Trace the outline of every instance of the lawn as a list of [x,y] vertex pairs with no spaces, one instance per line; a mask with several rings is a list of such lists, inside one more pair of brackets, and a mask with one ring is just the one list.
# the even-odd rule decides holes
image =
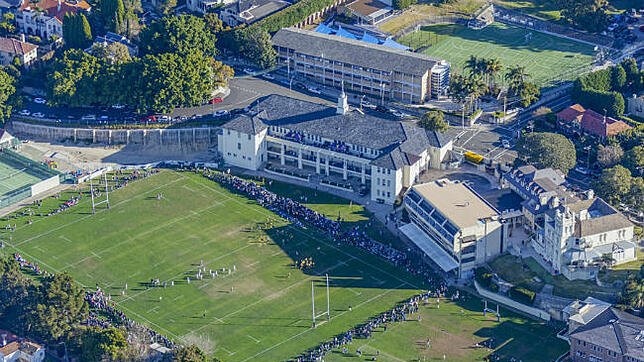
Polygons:
[[[495,342],[494,353],[503,361],[509,361],[513,356],[516,360],[541,362],[554,360],[568,349],[567,343],[555,337],[556,331],[537,321],[528,320],[501,308],[501,319],[499,323],[492,315],[483,316],[481,311],[483,305],[481,299],[465,294],[468,300],[453,302],[446,298],[442,299],[438,308],[434,298],[420,308],[419,315],[414,315],[406,321],[392,326],[385,333],[380,327],[371,339],[355,341],[349,348],[346,355],[339,349],[332,352],[325,360],[335,362],[346,362],[366,360],[376,355],[379,361],[430,361],[443,360],[444,354],[447,361],[461,361],[466,362],[483,360],[491,351],[486,348],[474,348],[475,344],[493,338]],[[356,354],[357,348],[363,352],[361,358]],[[428,348],[427,338],[431,340]]]
[[[525,66],[533,81],[542,87],[549,87],[559,80],[568,80],[576,78],[580,73],[590,69],[594,53],[593,46],[537,32],[532,32],[532,40],[525,41],[526,29],[500,23],[494,23],[481,30],[474,30],[458,24],[450,24],[426,26],[417,31],[400,38],[400,42],[433,57],[448,60],[456,72],[462,72],[466,61],[472,55],[485,58],[499,58],[504,68],[517,65]],[[503,82],[502,76],[498,76],[498,81]]]
[[[561,16],[561,3],[553,0],[494,0],[494,3],[506,8],[512,9],[523,13],[529,15],[549,21],[559,22],[563,23]],[[608,2],[610,11],[620,13],[629,10],[633,8],[637,9],[641,8],[641,0],[609,0]]]
[[[313,229],[297,227],[245,197],[233,194],[195,173],[163,171],[144,180],[136,181],[110,194],[111,209],[101,209],[93,216],[86,198],[68,211],[50,217],[20,216],[0,221],[18,225],[13,234],[0,229],[0,237],[7,246],[0,253],[18,252],[52,272],[68,271],[83,285],[91,289],[97,285],[111,294],[118,307],[128,315],[179,342],[195,342],[224,361],[274,361],[285,360],[390,308],[398,302],[418,293],[426,285],[404,271],[358,249],[334,243]],[[500,323],[482,316],[480,299],[472,298],[458,306],[444,299],[439,310],[431,304],[422,308],[420,321],[391,325],[391,332],[377,333],[371,340],[355,340],[350,349],[362,346],[383,351],[379,360],[406,360],[421,355],[433,358],[449,350],[450,360],[477,361],[491,352],[485,349],[472,348],[472,344],[493,336],[498,342],[497,353],[507,360],[511,355],[529,361],[552,359],[564,350],[553,331],[538,323],[504,313]],[[273,182],[272,189],[296,197],[307,194],[309,206],[331,215],[340,214],[346,227],[370,222],[388,238],[383,226],[373,222],[363,207],[326,194]],[[323,280],[326,273],[330,278],[331,320],[311,329],[311,283],[315,286],[317,313],[327,307]],[[35,215],[51,209],[79,191],[68,191],[58,197],[47,198]],[[309,256],[313,258],[316,266],[303,272],[292,267],[293,260]],[[220,271],[216,278],[193,279],[202,260],[206,268]],[[425,351],[419,342],[429,336],[435,341],[434,349]],[[146,287],[149,281],[156,278],[168,282],[167,287]],[[537,349],[530,342],[537,340],[549,347]],[[350,358],[333,353],[330,360]],[[234,269],[230,274],[221,268]]]
[[[544,269],[532,258],[521,259],[511,255],[502,255],[489,263],[490,267],[503,279],[513,284],[522,286],[537,292],[546,284],[551,284],[554,288],[553,293],[558,296],[574,299],[583,299],[590,296],[605,300],[614,300],[621,290],[610,285],[599,286],[593,281],[581,281],[583,280],[570,281],[562,275],[553,276]],[[540,281],[535,280],[536,276]]]
[[483,0],[454,0],[456,1],[433,3],[422,3],[412,5],[401,14],[390,19],[378,25],[379,29],[384,32],[394,35],[406,28],[423,20],[438,16],[453,15],[457,14],[463,16],[468,16],[487,3]]

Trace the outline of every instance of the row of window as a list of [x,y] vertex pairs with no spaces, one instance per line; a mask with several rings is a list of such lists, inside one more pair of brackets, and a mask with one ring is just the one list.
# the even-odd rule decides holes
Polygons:
[[[376,193],[378,197],[383,196],[381,197],[385,197],[385,191],[376,190]],[[386,197],[389,198],[391,197],[391,192],[389,191],[386,192]]]
[[[242,155],[242,159],[245,160],[252,161],[252,157],[248,156],[249,157]],[[232,157],[237,158],[237,154],[235,153],[228,152],[227,155]],[[263,156],[262,154],[262,158],[263,160]]]

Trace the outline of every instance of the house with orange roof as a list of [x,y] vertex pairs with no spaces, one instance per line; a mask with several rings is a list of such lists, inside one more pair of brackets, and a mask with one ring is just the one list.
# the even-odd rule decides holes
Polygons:
[[579,104],[575,104],[557,113],[557,122],[561,130],[566,134],[581,133],[603,139],[614,136],[633,127],[622,121],[598,113],[591,109],[586,109]]
[[0,37],[0,64],[4,66],[11,64],[15,58],[19,59],[22,66],[29,67],[37,58],[37,50],[38,46],[24,41],[24,34],[20,40],[6,37]]
[[16,14],[16,20],[17,28],[21,33],[29,35],[35,35],[45,39],[51,39],[53,35],[61,38],[63,37],[62,24],[65,15],[69,13],[75,14],[81,12],[87,13],[91,11],[91,6],[84,0],[40,0],[34,3],[24,0]]
[[0,362],[42,362],[45,358],[45,347],[27,339],[19,337],[5,330],[0,330]]

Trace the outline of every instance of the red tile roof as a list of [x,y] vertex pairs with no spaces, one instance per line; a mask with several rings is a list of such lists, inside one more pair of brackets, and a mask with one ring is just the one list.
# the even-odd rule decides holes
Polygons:
[[581,122],[581,129],[585,132],[601,137],[607,137],[614,136],[623,131],[632,128],[632,127],[622,121],[614,119],[610,117],[606,117],[604,122],[604,116],[592,110],[589,109],[584,112]]
[[584,114],[585,110],[580,104],[575,104],[557,113],[557,119],[566,121],[570,122],[575,120],[579,121],[581,116]]
[[20,349],[20,345],[18,342],[14,341],[13,342],[7,343],[4,347],[0,347],[0,354],[4,356],[8,356],[17,351]]
[[59,3],[59,0],[41,0],[34,4],[28,1],[24,1],[20,9],[23,10],[29,7],[36,8],[46,12],[50,17],[54,17],[61,21],[62,21],[65,14],[70,13],[76,13],[80,11],[87,11],[91,9],[91,6],[84,0],[60,0],[60,8],[58,7]]
[[25,42],[20,41],[12,38],[0,37],[0,51],[7,53],[23,55],[28,53],[32,51],[38,47],[33,44]]

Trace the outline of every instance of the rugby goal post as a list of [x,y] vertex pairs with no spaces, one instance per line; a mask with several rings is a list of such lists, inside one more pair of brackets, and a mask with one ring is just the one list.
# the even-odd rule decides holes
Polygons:
[[316,328],[317,324],[316,320],[326,315],[326,320],[329,321],[330,319],[330,306],[329,283],[329,278],[328,274],[325,274],[326,280],[326,298],[327,306],[326,311],[316,315],[315,304],[315,290],[314,286],[315,282],[313,280],[311,283],[312,319],[312,328]]
[[[90,181],[90,191],[92,206],[92,214],[95,214],[96,210],[96,207],[103,204],[107,204],[107,209],[110,209],[109,194],[109,190],[107,178],[107,173],[103,173],[103,177],[105,189],[105,199],[98,201],[98,197],[95,197],[94,186],[93,180],[90,178],[89,183]],[[101,186],[100,183],[100,177],[97,185],[97,189]]]

